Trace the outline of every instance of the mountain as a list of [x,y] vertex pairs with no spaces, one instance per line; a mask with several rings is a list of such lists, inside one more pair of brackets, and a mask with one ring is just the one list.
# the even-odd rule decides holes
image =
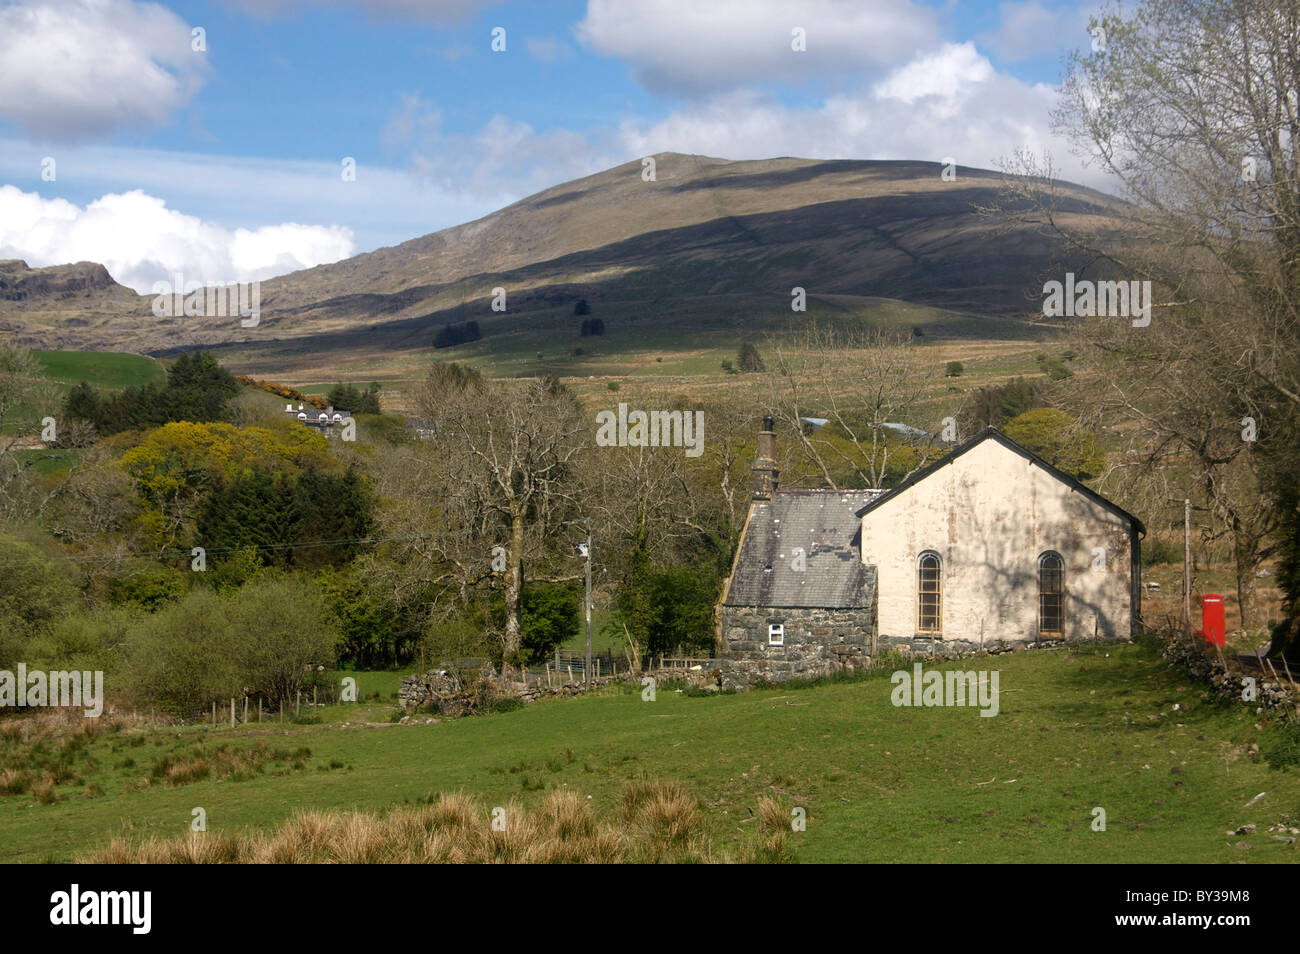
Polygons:
[[[667,153],[655,156],[655,181],[646,181],[640,160],[547,189],[480,219],[328,265],[319,266],[262,282],[260,324],[247,329],[231,318],[153,317],[150,296],[137,296],[111,281],[102,267],[86,264],[27,270],[22,263],[0,262],[0,323],[34,346],[164,352],[196,346],[218,346],[250,367],[265,366],[270,355],[365,354],[425,351],[444,324],[475,319],[486,338],[551,333],[574,326],[574,303],[586,298],[594,314],[653,335],[755,330],[790,316],[791,288],[805,288],[810,312],[851,313],[880,298],[942,308],[954,315],[954,332],[974,315],[1002,335],[1024,316],[1059,252],[1043,235],[1027,228],[1005,228],[976,210],[1000,201],[1000,173],[959,167],[955,181],[944,181],[934,162],[779,159],[740,161]],[[1104,226],[1106,197],[1081,187],[1067,187],[1056,213],[1068,218],[1091,217]],[[492,311],[493,288],[506,289],[506,312]]]

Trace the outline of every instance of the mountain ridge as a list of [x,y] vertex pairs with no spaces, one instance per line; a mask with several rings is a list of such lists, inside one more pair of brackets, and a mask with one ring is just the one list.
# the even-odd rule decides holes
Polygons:
[[[1059,251],[1032,229],[1000,229],[975,209],[999,201],[1000,173],[958,167],[956,181],[944,181],[940,163],[905,160],[810,160],[791,157],[738,161],[663,152],[654,156],[654,181],[643,179],[640,159],[547,188],[477,219],[345,259],[262,281],[261,318],[256,328],[243,328],[233,319],[153,317],[148,296],[135,296],[92,263],[38,269],[41,279],[0,266],[0,280],[46,290],[15,302],[0,296],[0,321],[32,346],[165,352],[200,346],[219,346],[251,353],[288,341],[311,351],[312,341],[392,331],[392,346],[410,350],[444,324],[474,318],[484,324],[484,333],[507,332],[531,321],[559,321],[580,297],[620,314],[671,323],[711,298],[735,311],[788,312],[792,287],[804,287],[810,297],[886,298],[1002,318],[1026,313],[1034,279]],[[1108,197],[1084,187],[1063,184],[1062,215],[1104,220]],[[494,288],[505,288],[508,308],[503,315],[490,307]]]

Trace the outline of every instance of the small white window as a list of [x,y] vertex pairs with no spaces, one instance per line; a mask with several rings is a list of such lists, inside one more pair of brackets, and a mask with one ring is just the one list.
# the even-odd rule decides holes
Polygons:
[[769,645],[783,645],[784,639],[784,628],[783,624],[769,624]]

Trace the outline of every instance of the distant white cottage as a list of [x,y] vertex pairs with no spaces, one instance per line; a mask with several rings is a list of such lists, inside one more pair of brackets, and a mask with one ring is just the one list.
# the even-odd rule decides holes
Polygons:
[[326,436],[332,436],[334,427],[340,427],[351,415],[351,411],[336,409],[331,406],[325,410],[319,411],[314,408],[306,409],[300,403],[295,410],[294,404],[286,404],[285,414],[305,425],[322,431]]
[[778,490],[771,418],[760,435],[751,509],[721,605],[720,648],[727,680],[737,685],[824,673],[855,664],[893,646],[946,655],[961,650],[1074,640],[1113,640],[1135,636],[1140,622],[1140,520],[991,427],[889,491]]

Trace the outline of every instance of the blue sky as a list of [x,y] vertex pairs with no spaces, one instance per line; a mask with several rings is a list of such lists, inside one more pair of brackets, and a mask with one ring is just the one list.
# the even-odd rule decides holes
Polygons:
[[[0,258],[23,258],[34,266],[86,259],[104,262],[117,279],[140,289],[179,270],[204,282],[263,278],[387,245],[478,217],[542,188],[649,154],[676,151],[739,159],[771,157],[956,159],[962,165],[992,167],[1018,147],[1051,153],[1066,177],[1104,186],[1051,135],[1049,115],[1064,56],[1091,43],[1086,25],[1097,4],[950,0],[539,0],[218,0],[160,3],[119,0],[0,0]],[[354,182],[340,175],[344,157],[357,161]],[[492,49],[495,28],[504,29],[504,51]]]

